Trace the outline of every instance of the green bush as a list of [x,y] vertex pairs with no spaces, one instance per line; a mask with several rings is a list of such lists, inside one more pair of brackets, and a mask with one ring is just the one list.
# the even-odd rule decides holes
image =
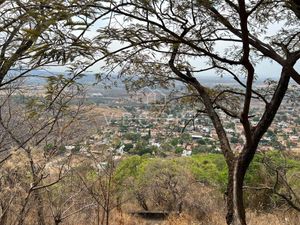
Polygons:
[[[185,174],[189,174],[198,182],[217,189],[222,193],[226,191],[228,173],[226,163],[222,154],[206,153],[202,153],[188,157],[181,157],[165,159],[149,157],[150,156],[131,156],[122,161],[118,166],[115,178],[121,183],[125,183],[130,181],[130,186],[132,193],[138,191],[142,193],[147,189],[155,177],[164,176],[164,174],[172,174],[180,177],[180,171]],[[300,197],[300,179],[293,179],[293,176],[300,173],[300,162],[293,156],[285,156],[281,153],[277,151],[271,151],[264,154],[260,153],[256,154],[250,166],[245,178],[245,186],[250,187],[273,187],[275,180],[274,172],[263,163],[267,159],[269,164],[278,169],[285,165],[287,181]],[[280,205],[282,201],[269,190],[263,190],[245,189],[245,195],[244,195],[246,206],[258,210],[264,210],[269,209],[275,205]]]

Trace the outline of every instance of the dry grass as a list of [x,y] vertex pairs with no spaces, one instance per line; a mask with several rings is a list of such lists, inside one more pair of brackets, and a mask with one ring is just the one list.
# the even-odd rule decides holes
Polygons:
[[300,223],[300,215],[299,213],[291,212],[284,212],[278,211],[280,212],[268,213],[248,213],[248,217],[249,225],[299,225]]
[[[197,205],[197,207],[192,207],[190,205],[184,209],[184,213],[180,215],[175,214],[168,217],[170,218],[163,221],[154,220],[152,221],[146,220],[133,216],[131,216],[125,213],[121,214],[115,212],[111,219],[111,225],[226,225],[225,217],[226,213],[225,205],[220,196],[217,196],[215,192],[204,187],[203,187],[200,192],[192,192],[196,195],[189,196],[192,198],[189,201]],[[248,225],[300,225],[300,213],[291,210],[287,211],[281,210],[275,210],[272,212],[255,212],[249,210],[247,213],[247,217]],[[125,209],[135,209],[134,205],[126,205]],[[197,198],[200,201],[196,201]]]
[[[167,220],[162,221],[156,220],[146,220],[126,214],[122,214],[118,213],[113,216],[110,222],[111,225],[226,225],[224,214],[216,211],[206,216],[204,220],[197,220],[193,217],[189,215],[185,214],[179,215],[174,215],[170,216]],[[248,225],[300,225],[300,214],[293,212],[287,212],[277,211],[272,213],[266,213],[248,212],[247,215]]]
[[[116,213],[111,217],[110,225],[226,225],[225,220],[224,213],[214,212],[207,216],[202,220],[198,220],[191,216],[186,214],[178,215],[172,215],[167,219],[163,221],[155,220],[147,220],[126,214]],[[291,212],[284,212],[278,211],[273,213],[264,213],[248,212],[247,215],[248,225],[299,225],[300,218],[300,214],[295,213]],[[73,223],[73,225],[87,225],[85,222],[85,224]]]
[[[124,213],[114,211],[111,216],[109,225],[226,225],[224,213],[219,211],[215,211],[206,216],[203,220],[198,220],[190,215],[185,214],[177,215],[171,215],[168,219],[164,220],[147,220],[134,216]],[[272,213],[268,213],[248,212],[247,217],[248,225],[300,225],[300,213],[290,212],[276,211]],[[84,216],[80,214],[70,218],[62,223],[62,225],[97,225],[96,221],[91,222],[90,218],[86,215]],[[26,224],[36,224],[36,220],[27,219]],[[94,215],[89,215],[93,218],[97,217]],[[49,224],[53,224],[53,222],[48,220]]]
[[98,106],[94,106],[88,111],[88,115],[91,116],[96,117],[100,117],[107,116],[109,120],[109,118],[119,118],[123,116],[126,111],[120,109],[108,107]]

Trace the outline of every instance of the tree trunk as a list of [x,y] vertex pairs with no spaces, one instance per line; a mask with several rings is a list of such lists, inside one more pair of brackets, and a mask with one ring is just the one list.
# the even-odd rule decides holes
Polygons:
[[44,215],[45,217],[44,213],[44,209],[43,200],[39,190],[35,190],[37,191],[34,191],[34,198],[37,204],[37,215],[38,225],[46,225]]
[[231,225],[233,220],[234,211],[233,204],[233,186],[234,168],[234,163],[228,170],[228,179],[227,190],[225,194],[227,198],[227,206],[226,223],[229,225]]
[[256,144],[250,146],[246,146],[235,161],[234,163],[233,178],[232,188],[233,192],[232,204],[233,208],[233,215],[232,220],[230,225],[247,225],[246,220],[246,214],[244,205],[243,194],[243,187],[245,175],[254,156],[257,148]]
[[228,179],[227,190],[226,194],[227,198],[227,208],[226,221],[227,225],[246,225],[245,208],[244,209],[243,196],[243,187],[244,175],[242,175],[239,165],[239,160],[237,159],[229,170]]
[[111,210],[107,208],[106,211],[106,225],[109,225],[110,211]]
[[136,195],[135,195],[139,205],[146,211],[150,210],[149,209],[144,195],[138,192],[136,192]]
[[100,207],[98,203],[97,208],[97,225],[100,225]]
[[101,220],[101,225],[106,225],[104,224],[105,220],[105,217],[106,213],[105,215],[105,209],[103,208]]
[[243,199],[243,186],[244,178],[246,170],[241,169],[246,165],[242,165],[242,162],[239,160],[237,160],[234,167],[233,180],[233,212],[232,225],[247,225],[246,221],[245,210]]
[[23,204],[22,203],[22,207],[19,213],[18,219],[17,220],[19,221],[13,224],[22,225],[23,225],[25,218],[28,213],[30,209],[31,208],[26,206],[28,205],[31,195],[32,191],[31,188],[28,192]]
[[63,221],[59,218],[58,218],[54,220],[55,225],[61,225],[59,224]]

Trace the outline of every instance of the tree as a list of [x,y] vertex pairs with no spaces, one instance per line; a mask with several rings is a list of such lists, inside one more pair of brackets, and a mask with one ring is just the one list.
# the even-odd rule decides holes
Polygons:
[[[96,205],[92,199],[87,198],[86,194],[84,191],[84,185],[80,185],[80,180],[77,175],[79,168],[73,168],[70,173],[66,176],[57,184],[47,188],[47,198],[50,211],[55,225],[59,225],[69,218],[73,216],[83,212],[85,210],[90,210]],[[89,167],[85,167],[85,169],[90,169]]]
[[185,167],[173,161],[157,160],[148,163],[145,167],[143,172],[138,179],[140,183],[139,185],[146,198],[155,206],[159,208],[160,210],[172,212],[172,211],[181,213],[183,211],[185,196],[189,193],[189,189],[192,185],[194,181]]
[[[199,185],[191,171],[192,159],[181,158],[173,159],[148,158],[141,156],[131,156],[120,163],[119,167],[117,168],[115,177],[122,189],[123,197],[126,194],[135,198],[138,204],[143,210],[148,211],[159,210],[172,213],[172,212],[179,213],[185,212],[189,210],[199,203],[199,199],[195,198],[193,190],[197,185],[204,187]],[[193,199],[191,202],[187,199]],[[200,203],[201,206],[204,203]]]
[[258,155],[256,159],[256,163],[262,169],[258,169],[255,173],[261,173],[260,170],[264,171],[265,175],[260,177],[266,181],[262,182],[250,182],[253,184],[248,186],[244,186],[245,190],[255,191],[256,193],[259,191],[268,193],[268,198],[272,197],[276,204],[281,204],[285,203],[288,207],[300,212],[299,187],[298,188],[299,182],[298,169],[300,165],[293,154],[277,151],[272,151],[266,153],[262,155]]
[[[0,23],[0,87],[3,88],[8,84],[22,78],[31,76],[36,77],[43,76],[45,72],[40,71],[46,67],[57,66],[69,66],[73,63],[78,70],[78,64],[82,65],[82,60],[75,62],[79,56],[83,56],[92,60],[91,50],[95,55],[97,51],[92,45],[86,45],[88,39],[86,33],[91,25],[90,21],[94,19],[95,12],[98,12],[97,7],[99,1],[95,0],[73,1],[55,0],[51,1],[37,0],[30,1],[26,0],[4,0],[0,2],[0,10],[1,14]],[[79,76],[82,71],[76,74],[74,66],[71,70],[74,76],[73,79]],[[98,18],[105,16],[99,13]],[[35,72],[40,69],[39,73]]]
[[114,209],[120,209],[123,202],[121,199],[121,195],[119,191],[119,187],[117,182],[114,177],[115,175],[117,162],[114,156],[112,149],[105,149],[101,151],[100,156],[92,155],[92,162],[94,165],[95,169],[91,170],[88,176],[78,173],[78,177],[79,176],[87,192],[91,197],[97,206],[97,225],[109,225],[110,223],[111,214]]
[[[228,224],[246,224],[245,211],[243,200],[243,183],[246,172],[257,150],[260,140],[270,126],[282,102],[291,78],[300,85],[300,75],[294,67],[300,56],[298,27],[299,21],[294,12],[290,10],[289,3],[298,1],[246,1],[242,0],[234,1],[187,1],[159,0],[157,1],[112,1],[108,4],[100,7],[111,12],[108,26],[99,30],[99,39],[114,43],[120,43],[122,47],[112,54],[110,46],[107,51],[111,52],[106,59],[106,70],[111,73],[116,67],[121,69],[120,74],[124,76],[127,81],[131,81],[131,87],[135,89],[145,86],[159,86],[167,87],[174,84],[174,80],[183,82],[199,106],[196,110],[209,116],[217,133],[222,151],[227,163],[229,173],[227,193],[228,197],[227,205],[228,211],[226,219]],[[263,93],[255,88],[254,81],[257,73],[256,64],[264,60],[269,60],[281,67],[280,77],[275,84],[275,88]],[[219,115],[221,111],[231,117],[239,120],[243,127],[245,142],[243,148],[240,153],[234,151],[225,131],[224,124]],[[237,89],[226,87],[213,90],[202,83],[201,74],[208,71],[232,77],[241,88]],[[250,110],[257,100],[265,105],[257,123],[253,122]],[[275,21],[279,23],[280,29],[272,34],[268,26]],[[120,25],[119,20],[125,21]]]
[[[70,138],[69,133],[67,129],[76,121],[82,106],[81,100],[77,101],[77,104],[72,102],[76,97],[80,98],[82,92],[75,82],[62,92],[60,87],[64,86],[66,81],[63,77],[58,76],[47,83],[44,89],[45,93],[41,92],[41,96],[26,96],[24,102],[16,102],[16,97],[22,93],[22,87],[16,86],[15,82],[10,83],[2,93],[0,100],[0,126],[5,142],[2,141],[1,152],[0,157],[4,156],[0,166],[1,172],[5,181],[1,188],[1,195],[3,192],[8,196],[1,202],[2,210],[6,213],[1,213],[0,218],[0,224],[5,224],[9,221],[17,225],[22,225],[29,216],[30,212],[35,211],[37,224],[42,225],[46,225],[45,201],[41,191],[59,182],[68,170],[69,157],[58,159],[55,148],[45,152],[44,146],[49,142],[64,144],[62,140]],[[13,179],[9,179],[10,173],[14,173],[11,167],[16,164],[15,170],[18,175]],[[25,179],[20,179],[22,174]],[[5,189],[9,189],[9,191],[4,192]],[[7,87],[15,84],[10,88]],[[5,199],[9,199],[8,203]]]

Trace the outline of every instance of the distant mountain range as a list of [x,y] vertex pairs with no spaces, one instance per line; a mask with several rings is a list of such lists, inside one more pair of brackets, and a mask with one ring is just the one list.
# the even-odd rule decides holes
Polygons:
[[[220,84],[233,86],[237,85],[237,83],[232,77],[228,76],[221,77],[217,75],[210,75],[204,74],[206,75],[197,76],[197,78],[200,81],[204,84],[211,87]],[[54,71],[36,70],[31,72],[31,77],[26,78],[26,83],[29,85],[41,85],[45,84],[45,79],[41,77],[44,77],[51,76],[61,74],[65,74],[67,77],[67,73],[63,72]],[[88,85],[92,85],[96,83],[97,81],[94,73],[86,73],[83,77],[78,80],[83,84]],[[107,83],[111,83],[115,82],[120,87],[124,87],[124,86],[122,82],[116,75],[110,77],[110,81]],[[257,86],[263,85],[263,82],[268,78],[264,78],[260,77],[255,81],[255,85],[259,85]],[[176,85],[181,86],[180,82],[179,81]],[[245,82],[245,78],[241,78],[242,81]],[[99,85],[101,85],[101,82],[99,82]]]

